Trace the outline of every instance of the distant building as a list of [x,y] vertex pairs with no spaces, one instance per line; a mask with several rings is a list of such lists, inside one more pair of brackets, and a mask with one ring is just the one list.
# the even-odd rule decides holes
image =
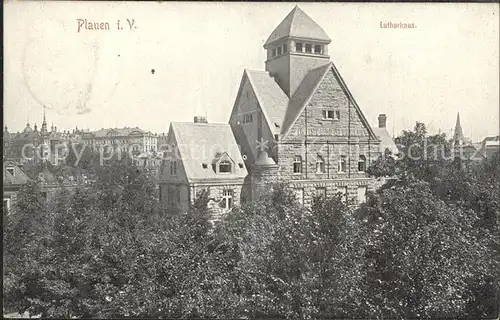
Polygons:
[[123,153],[127,153],[131,152],[135,156],[145,152],[153,152],[157,151],[158,143],[158,139],[157,135],[152,133],[153,132],[143,130],[137,127],[130,128],[126,127],[124,128],[115,128],[103,129],[91,132],[84,132],[81,134],[81,138],[84,145],[89,146],[93,149],[97,150],[102,147],[106,147],[110,150],[119,151]]
[[455,126],[452,143],[453,147],[454,157],[462,159],[462,160],[477,161],[483,160],[485,157],[484,153],[481,152],[477,145],[472,143],[470,140],[465,137],[461,126],[460,120],[459,113],[457,113],[456,125]]
[[133,164],[141,170],[145,170],[149,172],[158,178],[158,174],[163,160],[163,152],[149,151],[151,152],[145,152],[140,154],[140,155],[133,159]]
[[18,164],[14,161],[8,160],[3,162],[3,205],[4,215],[7,215],[11,209],[11,207],[15,201],[17,196],[17,193],[22,186],[26,184],[31,180],[28,175],[24,171],[22,165]]
[[479,151],[484,157],[489,158],[495,155],[496,153],[500,152],[500,136],[494,136],[492,137],[488,137],[484,138],[480,145]]

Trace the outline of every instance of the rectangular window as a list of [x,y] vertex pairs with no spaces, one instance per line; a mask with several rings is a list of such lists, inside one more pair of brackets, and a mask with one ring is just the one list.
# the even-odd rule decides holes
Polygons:
[[360,155],[359,157],[358,164],[358,171],[361,172],[365,172],[366,170],[366,157],[364,155]]
[[282,54],[282,47],[281,46],[277,48],[277,54],[280,55]]
[[234,193],[233,189],[224,189],[223,192],[223,208],[227,210],[230,210],[233,206],[233,193]]
[[316,173],[325,173],[325,163],[323,157],[322,158],[319,154],[317,157],[316,164]]
[[340,118],[340,111],[336,110],[334,113],[334,120],[339,120]]
[[296,43],[296,52],[302,52],[303,50],[303,44],[301,43]]
[[293,173],[301,173],[302,171],[302,160],[301,156],[295,156],[293,164]]
[[358,187],[357,192],[357,200],[358,204],[360,204],[366,202],[366,195],[367,187],[365,186],[361,186],[363,187]]
[[348,191],[347,187],[338,187],[336,192],[341,194],[341,199],[344,203],[347,199],[347,195]]
[[219,163],[219,173],[230,173],[231,171],[231,162],[226,160],[224,160]]
[[283,53],[287,53],[287,44],[283,44]]
[[306,44],[305,47],[305,52],[307,53],[311,53],[312,51],[312,45],[310,44]]
[[253,118],[252,114],[245,114],[243,115],[243,119],[242,123],[245,124],[252,123],[253,119]]
[[314,53],[320,54],[322,53],[321,50],[321,45],[315,45],[314,48]]
[[336,111],[324,109],[322,113],[323,115],[323,119],[334,120],[338,120],[338,118],[336,118]]
[[326,188],[324,187],[317,187],[316,190],[316,197],[322,198],[326,198]]
[[272,57],[275,57],[276,55],[276,49],[272,49]]

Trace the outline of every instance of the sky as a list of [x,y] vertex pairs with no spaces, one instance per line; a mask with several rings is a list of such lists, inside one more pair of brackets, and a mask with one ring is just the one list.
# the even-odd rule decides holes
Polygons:
[[[263,70],[266,54],[262,46],[274,29],[294,7],[296,3],[148,2],[44,2],[4,1],[4,122],[11,132],[22,131],[27,121],[41,125],[44,104],[49,128],[53,122],[60,130],[78,128],[96,129],[115,127],[137,127],[159,133],[167,132],[170,121],[193,121],[194,115],[206,115],[209,122],[227,123],[233,106],[244,69]],[[424,122],[431,133],[444,132],[449,134],[454,125],[459,111],[464,134],[476,141],[499,132],[499,5],[472,3],[299,3],[299,7],[321,26],[332,40],[328,52],[368,121],[376,127],[378,114],[386,113],[388,131],[396,135],[413,127],[416,121]],[[390,22],[415,23],[414,29],[382,29],[379,24]],[[110,30],[85,30],[85,19],[90,22],[108,22]]]

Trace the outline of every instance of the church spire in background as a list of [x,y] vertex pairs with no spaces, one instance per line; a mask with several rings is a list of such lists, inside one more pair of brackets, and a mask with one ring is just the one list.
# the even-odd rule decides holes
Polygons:
[[459,113],[457,113],[457,118],[454,133],[453,141],[454,145],[462,145],[464,141],[464,137],[462,127],[461,128]]
[[43,120],[41,129],[41,133],[43,134],[48,132],[47,129],[46,117],[45,110],[45,106],[43,106]]

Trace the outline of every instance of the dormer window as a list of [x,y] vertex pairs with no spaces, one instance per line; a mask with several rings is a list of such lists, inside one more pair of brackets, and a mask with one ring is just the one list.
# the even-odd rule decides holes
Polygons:
[[232,166],[231,162],[227,160],[222,160],[224,161],[219,162],[219,173],[231,173]]
[[8,172],[12,175],[14,176],[15,170],[14,172],[14,167],[9,167],[6,169],[7,171]]

